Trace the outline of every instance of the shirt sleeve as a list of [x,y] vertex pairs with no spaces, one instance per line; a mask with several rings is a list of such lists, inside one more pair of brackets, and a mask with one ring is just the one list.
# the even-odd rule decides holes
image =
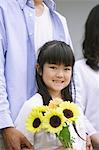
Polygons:
[[5,69],[6,59],[5,61],[7,46],[6,37],[6,33],[4,19],[2,18],[4,18],[2,10],[0,8],[0,129],[11,126],[13,126],[13,124],[12,120],[10,116],[9,103],[7,97],[8,97],[7,94],[6,84],[5,71],[6,71]]
[[34,134],[34,133],[29,132],[26,128],[26,121],[30,113],[30,111],[31,113],[34,106],[39,106],[43,105],[43,101],[41,95],[37,93],[38,94],[36,94],[24,103],[16,119],[14,123],[16,128],[17,129],[22,132],[31,143],[32,144],[34,144],[34,137],[35,139]]
[[32,110],[32,104],[26,101],[23,105],[14,123],[16,128],[17,129],[22,132],[31,143],[32,144],[34,144],[34,134],[30,132],[26,129],[26,121],[29,115],[29,114]]
[[92,126],[91,122],[88,120],[86,116],[84,116],[85,123],[86,129],[86,134],[87,132],[89,136],[90,134],[90,136],[97,133],[96,129]]

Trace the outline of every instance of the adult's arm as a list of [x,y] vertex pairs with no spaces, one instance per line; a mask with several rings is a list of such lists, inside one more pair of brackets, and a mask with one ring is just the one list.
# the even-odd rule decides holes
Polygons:
[[6,82],[5,71],[6,71],[5,68],[6,60],[7,44],[7,39],[5,25],[3,11],[1,7],[0,10],[0,129],[7,127],[13,126],[13,122],[10,115],[9,104],[7,92],[6,85],[7,80]]
[[[0,129],[2,132],[4,140],[7,150],[21,150],[21,146],[24,145],[28,147],[29,148],[33,147],[23,134],[14,128],[14,125],[11,116],[9,100],[8,98],[7,87],[6,75],[5,74],[6,70],[5,65],[6,67],[6,62],[7,46],[7,38],[8,38],[6,34],[6,29],[5,25],[4,12],[2,7],[1,6],[1,0],[0,3]],[[6,3],[5,5],[5,9],[7,9]],[[6,1],[2,2],[4,4],[5,2]]]

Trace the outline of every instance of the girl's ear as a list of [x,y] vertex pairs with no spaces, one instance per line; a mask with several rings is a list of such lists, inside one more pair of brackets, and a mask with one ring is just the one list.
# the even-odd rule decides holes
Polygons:
[[36,69],[39,75],[41,76],[42,75],[42,71],[40,65],[38,64],[36,64]]

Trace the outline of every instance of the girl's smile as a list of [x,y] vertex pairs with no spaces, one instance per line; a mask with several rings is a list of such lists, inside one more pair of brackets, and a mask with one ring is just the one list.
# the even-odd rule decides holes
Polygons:
[[51,64],[45,63],[43,68],[43,72],[42,75],[43,81],[47,87],[48,90],[51,95],[52,96],[61,97],[61,90],[68,86],[68,85],[70,82],[72,71],[72,70],[71,66],[64,66],[64,64],[56,65],[58,64]]

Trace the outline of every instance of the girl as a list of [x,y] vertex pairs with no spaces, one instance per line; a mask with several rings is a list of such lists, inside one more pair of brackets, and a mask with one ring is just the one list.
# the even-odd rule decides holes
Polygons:
[[[59,41],[50,41],[43,45],[40,49],[37,62],[36,70],[36,74],[38,89],[38,93],[32,97],[26,102],[24,104],[15,122],[16,128],[22,132],[29,140],[34,146],[34,150],[63,150],[62,146],[56,137],[51,134],[44,132],[44,131],[34,134],[27,131],[25,126],[28,115],[30,113],[34,106],[47,105],[48,105],[50,100],[52,99],[59,98],[63,99],[64,101],[69,100],[70,102],[74,101],[72,99],[72,90],[71,85],[73,72],[72,72],[75,60],[74,57],[73,53],[71,49],[66,43]],[[75,142],[73,145],[73,150],[85,150],[86,148],[86,141],[81,139],[77,134],[73,127],[73,125],[71,128],[73,137],[75,138]],[[81,115],[77,123],[76,127],[77,131],[82,138],[86,139],[85,129],[84,124],[83,115]]]

